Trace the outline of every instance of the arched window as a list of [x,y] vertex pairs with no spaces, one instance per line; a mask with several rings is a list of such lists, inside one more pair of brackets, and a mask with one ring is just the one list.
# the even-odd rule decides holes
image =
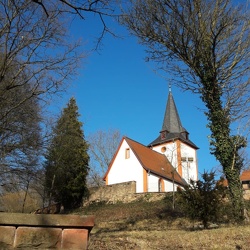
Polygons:
[[127,148],[125,150],[125,159],[131,158],[130,157],[130,150],[131,149]]
[[158,181],[158,191],[160,192],[164,192],[165,190],[164,181],[161,177]]

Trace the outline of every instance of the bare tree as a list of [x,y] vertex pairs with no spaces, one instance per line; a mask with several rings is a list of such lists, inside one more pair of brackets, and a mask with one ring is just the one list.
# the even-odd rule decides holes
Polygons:
[[0,93],[1,97],[0,102],[0,185],[9,185],[10,181],[4,177],[10,177],[11,171],[14,176],[17,170],[23,175],[33,170],[40,165],[39,158],[41,154],[42,139],[41,132],[41,105],[47,102],[51,96],[58,92],[63,90],[66,86],[66,81],[69,81],[76,72],[76,70],[83,55],[78,50],[79,44],[68,40],[66,20],[63,22],[63,15],[58,12],[51,4],[49,7],[50,15],[48,18],[45,13],[40,10],[40,6],[31,1],[23,1],[19,0],[15,1],[0,0]]
[[[28,93],[24,100],[20,100],[12,109],[21,104],[31,97],[44,94],[49,95],[62,88],[62,84],[73,76],[76,72],[77,67],[82,56],[77,50],[79,44],[70,41],[67,32],[67,25],[65,20],[63,23],[63,17],[55,9],[51,9],[51,14],[48,18],[43,12],[42,13],[37,5],[28,1],[16,1],[12,2],[1,0],[0,5],[1,16],[0,37],[1,44],[0,47],[1,58],[0,71],[0,84],[5,84],[5,92],[15,88],[19,88],[26,85]],[[4,113],[7,115],[8,111]]]
[[92,14],[96,15],[100,22],[102,26],[102,30],[97,39],[96,49],[99,46],[106,33],[116,36],[112,30],[107,24],[107,18],[118,18],[119,16],[118,12],[119,8],[116,7],[119,1],[115,0],[55,0],[48,2],[43,1],[39,0],[30,0],[40,6],[40,10],[44,12],[48,18],[51,14],[50,5],[56,6],[58,13],[64,13],[79,17],[84,20],[88,19],[87,18],[88,14]]
[[[29,1],[10,1],[0,0],[0,53],[1,57],[0,62],[0,90],[1,96],[0,105],[1,109],[0,118],[1,140],[11,122],[10,117],[16,116],[21,109],[27,116],[30,115],[27,109],[36,99],[41,105],[41,100],[47,101],[49,96],[61,90],[65,87],[64,83],[68,80],[76,73],[76,69],[81,58],[81,53],[76,52],[79,44],[68,43],[66,26],[62,21],[59,14],[54,10],[49,17],[39,10],[39,6]],[[19,116],[16,120],[16,124],[24,118],[23,116]]]
[[178,86],[186,90],[190,90],[199,94],[207,109],[205,113],[209,121],[208,126],[211,131],[210,141],[211,151],[222,165],[224,173],[228,181],[236,219],[242,220],[243,216],[244,205],[241,185],[239,177],[244,161],[240,152],[242,148],[246,147],[246,139],[244,134],[234,133],[235,121],[242,120],[245,125],[249,115],[250,108],[249,55],[250,42],[249,31],[249,10],[247,2],[242,6],[236,6],[233,1],[225,0],[131,0],[128,12],[124,15],[123,22],[133,34],[138,37],[140,42],[148,47],[149,59],[159,63],[159,67],[171,75]]
[[[44,133],[41,137],[42,128],[45,129],[45,125],[41,126],[41,122],[44,115],[42,107],[56,94],[64,91],[69,83],[75,76],[82,60],[86,56],[80,50],[81,44],[70,37],[68,32],[72,21],[76,18],[86,19],[91,14],[95,15],[101,22],[102,31],[98,38],[97,47],[106,33],[113,34],[106,24],[106,17],[115,17],[114,10],[111,6],[114,1],[106,0],[85,1],[57,0],[48,1],[34,0],[0,0],[0,125],[0,184],[11,192],[16,188],[25,189],[25,198],[29,191],[31,182],[37,178],[37,173],[41,171],[41,149],[44,145]],[[11,180],[17,176],[21,181],[14,186]],[[39,193],[44,196],[41,185],[39,185]]]
[[[75,15],[83,19],[90,13],[97,15],[103,22],[103,30],[102,34],[99,38],[99,42],[108,29],[104,21],[105,16],[113,16],[114,11],[110,6],[113,1],[106,0],[88,1],[76,1],[64,0],[44,1],[30,0],[26,1],[20,0],[0,0],[0,92],[1,96],[0,105],[1,110],[0,115],[0,140],[3,140],[3,135],[8,136],[6,128],[11,122],[9,118],[15,116],[21,109],[25,110],[24,105],[28,100],[33,99],[38,100],[41,106],[41,100],[46,102],[50,97],[66,88],[66,84],[77,74],[77,70],[81,60],[85,55],[79,51],[81,44],[71,39],[68,34],[69,24]],[[19,121],[23,118],[19,117]]]
[[89,144],[90,167],[89,175],[88,180],[90,186],[99,186],[103,185],[103,181],[102,179],[104,175],[107,170],[110,163],[119,144],[121,139],[121,135],[119,131],[114,129],[110,129],[106,131],[98,131],[93,134],[89,135],[87,139]]

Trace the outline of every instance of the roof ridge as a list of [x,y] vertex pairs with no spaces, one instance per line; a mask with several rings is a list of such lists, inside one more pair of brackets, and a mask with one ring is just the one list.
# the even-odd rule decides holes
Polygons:
[[157,151],[153,150],[149,147],[143,144],[132,139],[125,136],[124,138],[132,141],[133,142],[134,142],[144,147],[146,147],[144,148],[151,151],[149,152],[153,152],[155,154],[163,155],[163,154]]
[[[177,174],[174,178],[176,183],[177,182],[182,185],[183,185],[183,180],[179,173],[178,173],[169,160],[166,155],[156,151],[142,144],[131,139],[126,137],[125,139],[135,155],[137,159],[143,167],[144,169],[168,179],[171,180],[172,176],[168,176],[165,172],[160,173],[160,171],[165,171],[172,170],[176,172]],[[160,170],[156,168],[155,164],[158,162],[157,160],[152,166],[152,161],[151,163],[151,164],[148,164],[148,154],[147,157],[144,153],[140,152],[140,149],[134,147],[134,145],[131,145],[131,142],[143,147],[143,150],[145,150],[150,153],[151,157],[150,162],[155,157],[156,159],[156,156],[161,163],[160,165],[164,162],[168,165],[162,165]]]

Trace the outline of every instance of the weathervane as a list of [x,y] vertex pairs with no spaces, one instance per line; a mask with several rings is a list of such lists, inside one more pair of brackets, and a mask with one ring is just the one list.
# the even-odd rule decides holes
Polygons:
[[170,81],[169,86],[169,92],[171,92],[171,88],[172,86]]

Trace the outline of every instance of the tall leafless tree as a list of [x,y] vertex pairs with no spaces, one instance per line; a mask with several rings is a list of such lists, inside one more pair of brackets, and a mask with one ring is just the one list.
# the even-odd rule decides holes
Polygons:
[[129,28],[131,32],[139,38],[139,42],[147,46],[150,59],[158,63],[160,68],[171,74],[176,84],[182,88],[199,94],[206,107],[205,113],[208,119],[208,126],[211,131],[210,141],[211,151],[220,162],[228,182],[236,219],[243,219],[244,204],[241,185],[239,177],[244,161],[240,153],[241,149],[246,147],[246,140],[245,136],[234,131],[235,123],[240,120],[243,125],[249,117],[250,106],[249,57],[250,53],[249,16],[249,7],[247,1],[242,2],[244,6],[237,6],[234,1],[224,0],[130,0],[130,5],[124,14],[123,23]]
[[110,129],[106,131],[101,130],[89,135],[87,139],[89,144],[90,167],[90,169],[88,179],[88,185],[93,186],[101,186],[103,185],[103,181],[102,179],[104,175],[107,170],[110,163],[119,144],[121,139],[121,135],[119,131],[114,129]]

